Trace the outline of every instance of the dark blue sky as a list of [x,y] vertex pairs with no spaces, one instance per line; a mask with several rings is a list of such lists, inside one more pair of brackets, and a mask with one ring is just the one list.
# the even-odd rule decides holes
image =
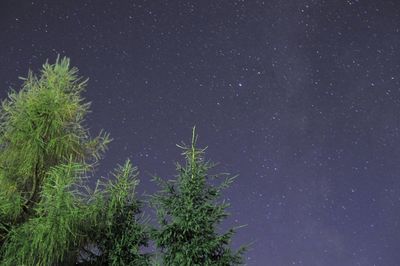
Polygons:
[[58,54],[70,57],[73,65],[78,67],[83,75],[90,78],[86,98],[93,102],[88,124],[94,134],[104,128],[114,139],[98,173],[104,175],[129,156],[142,172],[140,191],[153,192],[157,188],[150,181],[150,173],[170,178],[175,174],[173,162],[182,159],[175,144],[190,139],[192,126],[197,125],[200,146],[209,146],[207,157],[221,164],[219,170],[239,174],[237,181],[224,195],[231,203],[231,216],[223,226],[248,224],[236,234],[233,245],[255,242],[245,258],[248,265],[284,266],[288,265],[323,266],[377,265],[388,266],[400,265],[400,123],[400,2],[385,0],[275,0],[127,1],[123,0],[107,1],[30,1],[2,0],[0,5],[0,97],[4,98],[9,87],[20,88],[19,76],[26,76],[28,69],[38,70],[46,58],[53,62]]

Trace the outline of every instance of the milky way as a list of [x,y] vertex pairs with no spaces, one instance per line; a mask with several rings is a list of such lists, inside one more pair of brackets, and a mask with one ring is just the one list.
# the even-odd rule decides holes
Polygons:
[[141,171],[140,193],[153,193],[157,188],[150,180],[153,173],[169,179],[176,175],[174,162],[182,159],[176,143],[190,140],[192,126],[197,125],[200,146],[209,146],[206,157],[221,164],[216,170],[240,175],[224,196],[231,203],[230,216],[223,227],[248,224],[239,230],[232,243],[233,247],[248,243],[254,243],[245,256],[247,265],[290,265],[323,266],[372,265],[393,266],[400,265],[400,124],[400,2],[384,0],[329,0],[280,0],[123,1],[21,1],[1,0],[0,5],[0,97],[5,98],[9,88],[20,88],[19,76],[26,76],[28,69],[38,70],[47,58],[53,63],[58,54],[68,56],[83,76],[90,78],[85,98],[92,102],[92,112],[86,122],[94,134],[101,129],[108,131],[114,139],[97,173],[102,176],[129,157]]

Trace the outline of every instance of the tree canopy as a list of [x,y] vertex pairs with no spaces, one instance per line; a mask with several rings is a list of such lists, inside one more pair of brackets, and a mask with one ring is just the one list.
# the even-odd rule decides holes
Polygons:
[[[155,244],[161,249],[163,265],[217,265],[224,266],[242,264],[241,254],[245,251],[244,247],[235,253],[229,246],[232,236],[235,231],[234,227],[223,234],[217,234],[217,226],[229,214],[224,210],[230,205],[224,202],[217,203],[223,189],[228,187],[233,181],[235,177],[224,174],[211,175],[208,171],[216,165],[204,159],[205,148],[201,149],[196,147],[197,136],[193,127],[191,145],[177,145],[183,150],[182,154],[186,160],[184,165],[177,164],[178,176],[176,180],[170,180],[166,182],[159,178],[155,179],[160,183],[162,190],[157,194],[153,196],[153,203],[157,211],[160,228],[154,231]],[[223,182],[219,185],[213,185],[210,181],[225,175]]]
[[[11,90],[6,99],[2,101],[0,111],[0,265],[137,265],[141,266],[162,264],[169,265],[237,265],[242,263],[242,254],[244,250],[234,251],[229,247],[234,228],[223,234],[217,234],[217,226],[229,214],[225,211],[228,206],[225,202],[217,202],[222,190],[233,182],[234,177],[227,176],[220,185],[214,186],[209,181],[220,176],[207,173],[214,164],[205,161],[203,156],[205,149],[196,148],[196,137],[194,127],[191,145],[182,145],[185,165],[177,164],[178,178],[172,182],[157,179],[162,189],[152,197],[152,204],[156,209],[159,227],[151,227],[148,219],[142,213],[142,202],[138,199],[136,190],[139,183],[138,170],[129,159],[114,169],[109,177],[95,179],[95,186],[90,186],[89,179],[93,181],[94,171],[111,140],[108,134],[102,131],[93,138],[84,122],[91,106],[82,96],[88,81],[78,75],[78,69],[71,66],[68,58],[58,58],[54,64],[45,63],[39,75],[29,72],[19,91]],[[158,249],[154,254],[144,252],[143,248],[147,246],[152,239]]]
[[[88,81],[79,77],[77,68],[71,67],[67,58],[57,59],[55,64],[45,63],[39,77],[29,72],[20,91],[10,91],[7,99],[2,102],[0,117],[0,255],[2,265],[51,265],[63,263],[85,262],[115,265],[131,265],[132,261],[125,264],[121,261],[140,259],[139,246],[148,242],[142,225],[137,222],[136,215],[140,213],[139,204],[135,197],[134,191],[138,182],[136,170],[129,161],[115,171],[115,181],[103,182],[102,189],[89,190],[86,182],[87,178],[98,162],[110,141],[108,134],[102,132],[94,138],[90,137],[89,130],[84,124],[85,118],[89,111],[90,104],[83,99],[82,94]],[[114,259],[119,253],[121,260]]]

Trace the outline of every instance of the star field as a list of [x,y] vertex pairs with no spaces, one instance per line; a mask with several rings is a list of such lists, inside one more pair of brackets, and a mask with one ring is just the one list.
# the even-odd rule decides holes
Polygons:
[[200,146],[208,146],[206,157],[220,164],[218,170],[239,175],[235,183],[223,196],[231,202],[230,215],[224,226],[247,224],[234,237],[234,247],[253,242],[251,249],[246,254],[246,265],[282,265],[329,266],[372,265],[393,266],[400,265],[400,163],[400,3],[388,0],[332,0],[278,0],[126,1],[17,1],[0,1],[0,95],[3,100],[10,86],[16,89],[22,84],[17,76],[26,76],[28,69],[37,70],[48,59],[53,63],[58,54],[68,56],[83,76],[90,78],[85,98],[92,102],[92,112],[86,121],[94,134],[102,128],[111,134],[113,140],[97,174],[104,175],[128,157],[141,169],[140,191],[150,193],[158,189],[150,180],[153,173],[170,179],[175,175],[174,162],[182,159],[176,144],[190,139],[191,127],[196,124]]

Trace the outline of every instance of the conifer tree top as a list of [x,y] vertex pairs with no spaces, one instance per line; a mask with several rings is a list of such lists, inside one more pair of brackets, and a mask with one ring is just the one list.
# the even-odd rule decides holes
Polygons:
[[177,164],[177,170],[179,174],[176,180],[164,181],[160,178],[156,178],[162,187],[161,191],[153,197],[153,203],[157,210],[160,227],[154,234],[157,246],[162,250],[163,265],[231,265],[242,264],[241,255],[245,249],[233,251],[230,246],[231,239],[235,231],[233,228],[222,234],[217,234],[218,224],[228,216],[226,209],[229,205],[219,201],[221,191],[232,183],[235,177],[225,175],[225,177],[220,185],[214,185],[211,180],[224,176],[224,174],[210,175],[210,170],[216,165],[204,159],[205,148],[197,148],[197,136],[194,126],[192,132],[191,145],[176,145],[183,150],[182,154],[185,158],[185,165]]

